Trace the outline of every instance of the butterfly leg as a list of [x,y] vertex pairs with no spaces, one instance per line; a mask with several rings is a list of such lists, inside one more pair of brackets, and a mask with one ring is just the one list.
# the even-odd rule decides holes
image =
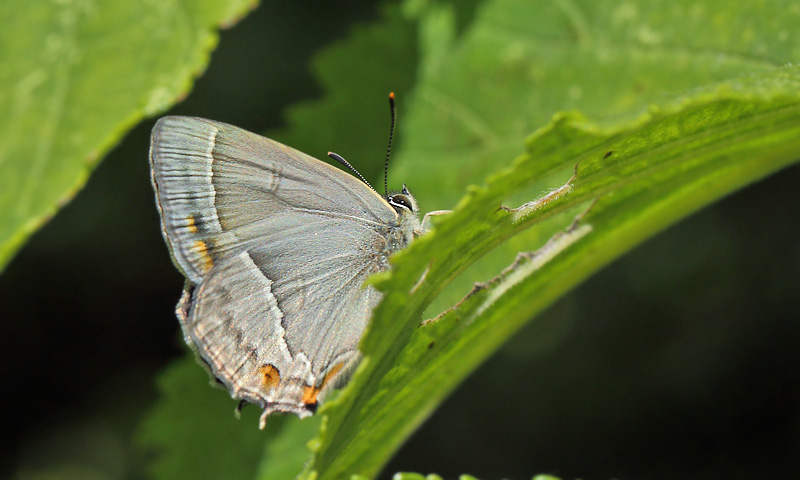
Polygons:
[[417,237],[423,234],[431,229],[431,217],[435,216],[444,215],[452,212],[449,210],[439,210],[435,211],[432,211],[425,214],[419,228],[414,231],[414,236]]

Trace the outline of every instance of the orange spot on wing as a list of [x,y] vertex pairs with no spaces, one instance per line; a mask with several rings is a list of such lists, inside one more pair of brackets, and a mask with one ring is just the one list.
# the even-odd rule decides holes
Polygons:
[[193,249],[201,258],[205,272],[211,269],[213,265],[213,260],[209,254],[207,246],[205,242],[200,240],[198,240],[193,243]]
[[192,216],[187,216],[185,220],[186,222],[187,229],[192,233],[197,233],[198,229],[196,225],[195,218]]
[[262,381],[266,389],[277,388],[280,383],[281,379],[280,374],[278,370],[274,365],[270,364],[266,364],[259,368],[259,373],[262,377]]
[[307,405],[312,405],[317,403],[317,397],[321,390],[320,388],[309,386],[305,386],[302,399],[303,403]]
[[306,385],[304,389],[302,402],[307,405],[312,405],[317,403],[317,398],[319,394],[329,381],[333,379],[338,372],[343,368],[344,364],[341,363],[336,365],[328,371],[319,387],[310,386]]

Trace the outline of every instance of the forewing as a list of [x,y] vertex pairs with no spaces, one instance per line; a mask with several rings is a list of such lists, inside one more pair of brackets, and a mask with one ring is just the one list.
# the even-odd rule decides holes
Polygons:
[[192,117],[165,117],[157,122],[152,133],[150,158],[152,177],[162,221],[162,229],[176,265],[195,285],[225,255],[245,247],[263,244],[260,238],[266,230],[277,228],[272,219],[288,215],[284,222],[293,223],[295,213],[323,214],[328,218],[338,218],[378,229],[396,220],[396,214],[383,198],[356,178],[332,166],[272,140],[223,123]]

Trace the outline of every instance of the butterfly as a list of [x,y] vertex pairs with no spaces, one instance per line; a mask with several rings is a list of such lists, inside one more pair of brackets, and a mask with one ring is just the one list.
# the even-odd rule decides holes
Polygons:
[[[312,414],[327,391],[342,384],[359,360],[358,343],[382,294],[364,281],[371,275],[389,268],[389,257],[426,230],[427,218],[419,221],[416,201],[404,185],[400,193],[380,195],[351,165],[337,154],[328,154],[355,172],[358,177],[268,138],[219,122],[193,117],[168,116],[159,120],[152,131],[150,155],[151,175],[163,233],[174,264],[186,278],[184,291],[176,310],[186,341],[233,398],[262,407],[263,411],[259,425],[263,429],[268,415],[274,412],[292,413],[302,417]],[[394,103],[390,96],[394,127]]]

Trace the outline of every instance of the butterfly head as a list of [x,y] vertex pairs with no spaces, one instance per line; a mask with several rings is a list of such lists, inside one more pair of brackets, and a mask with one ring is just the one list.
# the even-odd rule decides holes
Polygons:
[[404,185],[401,192],[388,195],[385,199],[398,215],[397,231],[401,239],[399,245],[400,249],[406,245],[421,233],[421,224],[417,215],[418,207],[415,199]]

